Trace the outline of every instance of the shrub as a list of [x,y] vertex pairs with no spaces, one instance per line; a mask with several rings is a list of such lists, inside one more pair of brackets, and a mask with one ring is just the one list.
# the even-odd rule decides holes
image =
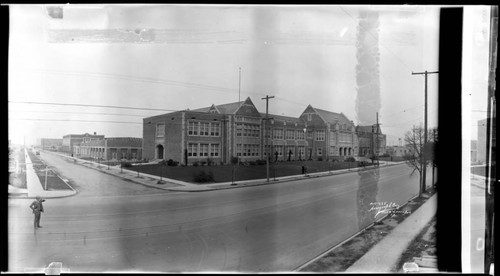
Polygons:
[[231,160],[231,164],[234,164],[232,165],[238,164],[239,158],[237,157],[232,157]]
[[321,156],[316,159],[319,161],[323,161],[323,156],[322,158]]
[[121,165],[122,168],[127,168],[132,167],[132,164],[129,162],[122,162]]
[[194,174],[193,179],[194,182],[199,183],[214,182],[214,176],[212,172],[210,171],[207,173],[203,170]]
[[214,163],[212,159],[208,157],[206,162],[208,166],[210,166]]
[[195,163],[194,161],[192,165],[195,167],[196,167],[200,165],[199,161],[195,161]]
[[259,165],[265,165],[266,164],[266,160],[264,159],[258,159],[257,161],[256,159],[256,164]]
[[354,157],[351,156],[351,157],[346,158],[345,161],[348,162],[355,162],[356,161]]
[[253,166],[257,165],[257,162],[255,161],[249,161],[249,165],[252,165]]
[[170,159],[167,161],[167,165],[170,166],[176,166],[180,163],[171,159]]
[[205,166],[207,163],[208,162],[202,161],[200,162],[201,166]]

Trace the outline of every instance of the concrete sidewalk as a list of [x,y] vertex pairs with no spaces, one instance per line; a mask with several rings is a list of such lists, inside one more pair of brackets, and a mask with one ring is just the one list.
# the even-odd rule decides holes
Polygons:
[[371,249],[362,257],[344,272],[351,273],[364,273],[368,272],[379,273],[388,273],[401,269],[396,267],[401,256],[415,238],[432,219],[435,215],[437,210],[437,193],[431,197],[419,208],[394,229],[391,233]]
[[[143,173],[120,168],[120,166],[109,166],[88,160],[84,160],[69,156],[49,151],[44,152],[57,155],[75,163],[90,168],[98,170],[104,173],[112,175],[143,185],[154,188],[179,192],[198,192],[237,188],[260,185],[273,184],[297,180],[333,175],[354,172],[361,170],[372,169],[376,167],[357,168],[314,173],[310,173],[306,175],[300,175],[286,176],[274,178],[270,178],[269,182],[265,179],[245,180],[233,182],[228,182],[208,184],[196,184],[163,177],[161,179],[162,183],[158,184],[161,177]],[[380,161],[380,167],[384,167],[403,163],[401,162],[396,162]]]
[[27,152],[27,149],[25,149],[26,171],[27,198],[35,198],[36,196],[40,196],[43,198],[51,198],[66,197],[75,195],[78,192],[69,185],[67,186],[71,188],[71,190],[59,190],[55,191],[45,190],[33,167],[32,161]]

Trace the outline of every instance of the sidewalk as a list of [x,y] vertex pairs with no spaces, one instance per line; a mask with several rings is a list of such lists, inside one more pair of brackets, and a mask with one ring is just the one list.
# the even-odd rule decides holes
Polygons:
[[[354,172],[361,170],[373,169],[374,167],[359,168],[347,169],[314,173],[310,173],[306,175],[300,175],[286,176],[274,178],[270,178],[268,183],[266,179],[245,180],[234,182],[229,182],[206,184],[195,184],[168,178],[162,177],[161,180],[164,183],[158,184],[160,177],[158,176],[122,169],[118,166],[109,166],[95,162],[87,160],[83,160],[76,158],[52,152],[46,152],[48,153],[55,154],[89,168],[95,169],[107,174],[114,175],[123,179],[129,180],[142,185],[159,189],[180,192],[198,192],[245,187],[280,183],[304,179]],[[403,163],[405,162],[398,162],[380,161],[380,167],[384,167]]]
[[26,171],[27,197],[28,198],[35,198],[36,196],[40,196],[43,198],[51,198],[66,197],[76,195],[77,191],[73,189],[70,185],[68,185],[72,190],[68,190],[48,191],[44,190],[43,186],[35,172],[32,161],[25,149]]
[[[152,175],[120,168],[120,166],[109,166],[88,160],[84,160],[54,152],[44,151],[46,153],[56,155],[83,166],[97,170],[110,175],[113,175],[132,182],[150,187],[165,190],[177,192],[200,192],[244,187],[262,185],[273,184],[318,177],[354,172],[361,170],[373,169],[375,167],[358,168],[338,170],[327,172],[312,173],[305,175],[300,175],[286,176],[274,178],[270,178],[268,183],[266,179],[261,179],[238,181],[233,183],[229,182],[206,184],[195,184],[163,177],[161,179],[162,183],[158,184],[160,180],[159,176]],[[405,162],[398,162],[380,161],[380,167],[384,167],[403,163]]]
[[380,273],[389,273],[400,269],[396,267],[400,258],[410,244],[428,224],[436,214],[437,208],[437,194],[434,194],[419,208],[394,229],[391,233],[378,243],[350,267],[344,272],[351,273],[369,272]]

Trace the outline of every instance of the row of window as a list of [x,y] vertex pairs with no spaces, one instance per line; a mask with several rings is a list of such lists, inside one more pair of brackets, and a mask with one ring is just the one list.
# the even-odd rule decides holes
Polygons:
[[260,149],[260,145],[258,144],[236,144],[236,152],[237,156],[260,156],[260,152],[259,154]]
[[237,123],[236,126],[236,136],[242,137],[240,136],[249,137],[260,137],[260,125],[250,124]]
[[216,122],[203,122],[189,121],[188,124],[188,135],[193,136],[213,136],[217,137],[220,136],[220,123]]
[[220,146],[219,144],[213,144],[193,143],[189,143],[188,146],[188,157],[217,157],[219,156]]

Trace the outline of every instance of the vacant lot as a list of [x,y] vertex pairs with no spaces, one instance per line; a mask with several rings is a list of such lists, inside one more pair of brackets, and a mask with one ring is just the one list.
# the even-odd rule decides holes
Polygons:
[[[253,179],[262,179],[266,178],[266,165],[235,165],[234,167],[230,165],[206,166],[180,166],[174,167],[155,165],[147,165],[128,167],[127,169],[153,175],[166,177],[188,182],[194,182],[194,176],[198,174],[202,171],[213,174],[214,178],[214,182],[229,182],[233,180],[233,168],[234,170],[234,181],[248,180]],[[336,162],[316,161],[298,162],[293,161],[291,162],[283,162],[271,163],[269,167],[269,172],[270,178],[294,175],[300,175],[302,172],[302,166],[306,166],[307,173],[322,172],[326,171],[353,168],[358,166],[358,162]]]
[[[32,161],[34,170],[38,177],[42,185],[47,187],[47,190],[70,190],[71,188],[56,174],[51,170],[46,171],[46,165],[39,159],[37,155],[33,154],[32,152],[28,150],[29,157]],[[45,180],[47,181],[45,185]]]

